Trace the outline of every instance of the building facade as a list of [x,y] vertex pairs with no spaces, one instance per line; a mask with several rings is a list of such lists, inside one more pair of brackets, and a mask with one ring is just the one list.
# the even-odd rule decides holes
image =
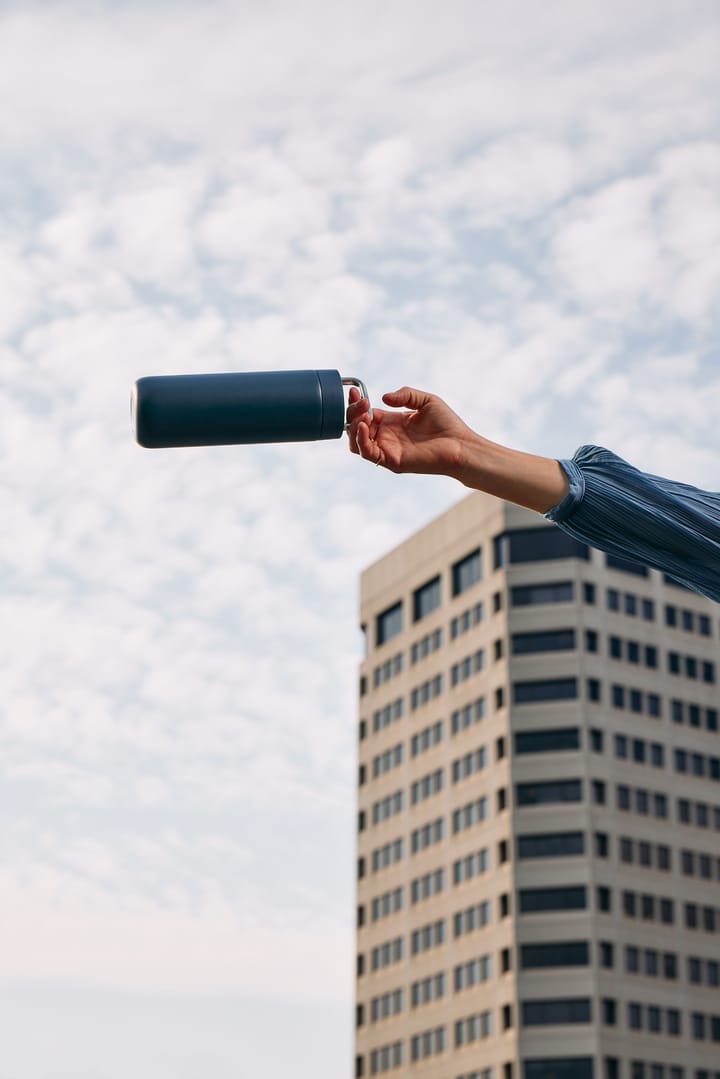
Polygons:
[[363,572],[360,610],[368,648],[360,671],[358,801],[356,1042],[355,1075],[447,1079],[720,1079],[720,655],[717,605],[649,571],[589,549],[531,513],[476,492],[462,501]]

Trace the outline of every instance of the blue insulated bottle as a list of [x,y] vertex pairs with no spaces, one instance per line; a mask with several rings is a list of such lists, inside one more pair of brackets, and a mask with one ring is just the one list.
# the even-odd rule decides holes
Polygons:
[[132,395],[132,410],[136,439],[140,445],[148,448],[311,441],[338,438],[344,432],[345,412],[344,385],[356,385],[367,396],[363,382],[354,378],[343,379],[336,370],[293,370],[142,377],[134,384]]

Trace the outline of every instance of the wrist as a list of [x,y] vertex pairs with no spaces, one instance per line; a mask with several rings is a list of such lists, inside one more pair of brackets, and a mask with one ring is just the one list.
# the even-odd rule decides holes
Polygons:
[[483,480],[487,479],[489,460],[488,450],[495,447],[480,435],[468,429],[467,433],[456,440],[456,449],[452,456],[447,474],[465,486],[474,489],[482,488]]

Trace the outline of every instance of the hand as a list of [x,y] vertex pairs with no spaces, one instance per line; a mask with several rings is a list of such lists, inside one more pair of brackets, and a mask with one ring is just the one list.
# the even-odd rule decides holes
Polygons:
[[404,408],[410,411],[393,412],[374,408],[372,419],[367,416],[370,406],[367,398],[361,398],[357,388],[350,389],[347,417],[350,451],[374,463],[381,465],[396,473],[412,473],[458,475],[464,458],[464,445],[474,437],[473,433],[442,399],[426,392],[407,387],[383,395],[382,402],[394,408]]

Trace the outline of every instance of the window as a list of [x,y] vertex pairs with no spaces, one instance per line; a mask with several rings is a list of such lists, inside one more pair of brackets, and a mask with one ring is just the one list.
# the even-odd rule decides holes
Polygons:
[[453,564],[452,569],[452,595],[456,596],[464,592],[481,579],[482,573],[482,567],[481,552],[479,548]]
[[548,1058],[526,1059],[524,1063],[523,1079],[594,1079],[593,1057],[561,1057],[559,1058]]
[[494,554],[495,570],[505,565],[568,558],[577,558],[589,560],[589,547],[556,528],[550,527],[511,530],[494,538]]
[[401,633],[403,628],[403,606],[401,600],[377,616],[376,623],[376,645],[380,646]]
[[572,581],[515,586],[511,590],[511,606],[520,606],[540,605],[550,603],[572,602],[574,597],[574,590]]
[[512,655],[530,654],[557,651],[575,650],[576,644],[575,630],[570,628],[565,629],[549,630],[525,633],[517,633],[512,635]]
[[520,950],[520,965],[523,970],[563,967],[588,966],[590,962],[589,941],[560,941],[521,945]]
[[441,602],[441,586],[440,577],[437,576],[413,592],[413,620],[416,622],[425,617],[440,606]]
[[584,854],[585,845],[583,832],[558,832],[556,833],[544,833],[521,835],[517,836],[518,852],[518,859],[571,856]]
[[611,912],[611,890],[605,886],[597,886],[597,907],[600,912]]
[[455,1024],[455,1047],[470,1043],[480,1039],[484,1039],[492,1034],[492,1013],[488,1010],[459,1020]]
[[587,891],[584,885],[528,889],[521,889],[519,893],[520,913],[529,913],[553,911],[582,910],[587,908]]
[[642,577],[648,577],[648,568],[640,563],[612,554],[606,554],[606,566],[627,573]]
[[521,1002],[523,1026],[555,1025],[591,1022],[591,1003],[589,998],[569,998],[561,999],[546,998]]
[[515,733],[515,754],[521,754],[578,750],[580,747],[580,732],[578,727],[571,727],[567,728],[554,728],[520,732]]
[[594,832],[595,848],[595,855],[599,858],[605,858],[609,857],[609,839],[607,833],[601,832]]
[[514,703],[518,704],[529,703],[538,703],[561,700],[578,699],[578,684],[576,678],[564,678],[562,679],[551,679],[535,681],[517,682],[513,684]]
[[519,806],[576,802],[582,801],[582,781],[577,779],[518,784],[516,786],[516,799]]
[[599,944],[599,958],[600,966],[605,969],[612,969],[614,966],[614,948],[612,942],[602,941]]

